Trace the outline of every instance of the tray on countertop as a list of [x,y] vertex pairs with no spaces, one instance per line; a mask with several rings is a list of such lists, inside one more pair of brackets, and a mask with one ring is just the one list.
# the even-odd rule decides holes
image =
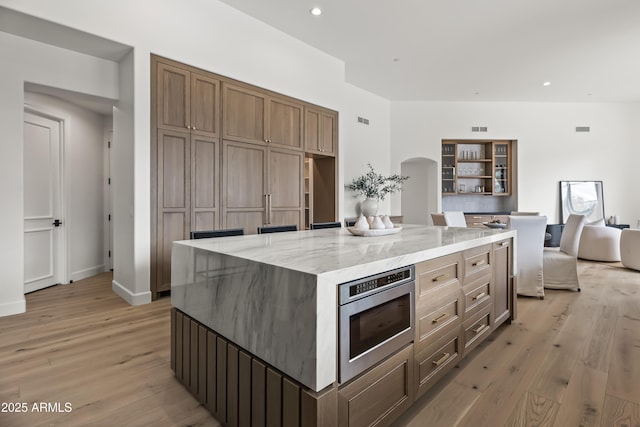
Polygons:
[[395,234],[401,231],[402,227],[398,226],[394,226],[394,228],[374,229],[358,229],[354,227],[348,227],[347,229],[352,235],[364,237],[371,237]]

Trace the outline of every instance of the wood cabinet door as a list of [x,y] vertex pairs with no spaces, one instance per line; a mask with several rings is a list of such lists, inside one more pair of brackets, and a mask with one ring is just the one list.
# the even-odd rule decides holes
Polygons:
[[157,66],[157,128],[183,132],[189,131],[190,123],[190,107],[191,103],[190,94],[190,72],[158,61]]
[[223,139],[230,140],[265,144],[267,138],[265,133],[264,124],[265,119],[266,97],[263,93],[230,84],[223,83]]
[[338,129],[337,122],[338,118],[336,113],[323,112],[321,116],[321,141],[320,148],[323,154],[328,155],[334,155],[337,148]]
[[201,74],[191,73],[191,87],[190,96],[191,100],[190,111],[192,133],[204,136],[219,137],[219,115],[220,81]]
[[305,151],[331,156],[335,155],[335,150],[337,146],[337,114],[319,109],[305,108],[305,115],[304,129]]
[[296,224],[299,230],[303,228],[304,200],[304,153],[274,148],[269,150],[268,177],[269,181],[268,190],[268,209],[267,222],[271,225],[281,225]]
[[494,314],[491,327],[495,328],[512,317],[513,307],[515,300],[510,284],[511,274],[512,254],[512,246],[510,240],[504,240],[493,244],[493,279],[492,283],[494,287],[493,293],[494,301]]
[[244,228],[246,234],[255,234],[258,227],[266,223],[267,188],[266,183],[266,148],[257,145],[240,143],[229,141],[223,141],[222,168],[222,211],[224,228],[234,228],[239,227]]
[[191,134],[191,163],[192,167],[191,182],[191,199],[192,203],[191,214],[191,231],[219,229],[219,195],[220,179],[219,144],[217,139]]
[[315,109],[307,108],[305,110],[305,122],[304,133],[305,151],[320,152],[321,136],[321,112]]
[[190,151],[190,134],[167,131],[159,131],[157,139],[157,209],[156,272],[156,292],[170,290],[171,280],[171,249],[173,241],[188,239],[190,230],[190,164],[191,160]]
[[302,104],[295,103],[286,99],[277,97],[268,97],[268,106],[265,123],[268,143],[288,148],[302,149],[303,123],[303,108]]

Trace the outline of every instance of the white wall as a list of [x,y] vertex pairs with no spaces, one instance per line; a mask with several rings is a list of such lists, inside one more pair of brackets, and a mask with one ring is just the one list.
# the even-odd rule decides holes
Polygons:
[[103,161],[103,134],[104,116],[47,95],[25,92],[24,102],[34,109],[64,120],[64,184],[65,200],[63,224],[66,229],[68,249],[67,254],[67,264],[68,280],[76,281],[105,271],[104,258],[104,217],[103,194],[104,184]]
[[22,184],[23,168],[22,158],[24,91],[24,83],[28,82],[80,92],[111,99],[118,98],[118,64],[108,61],[49,46],[0,32],[0,55],[3,59],[0,83],[0,143],[3,154],[0,158],[0,191],[5,209],[0,210],[0,221],[3,225],[1,234],[0,257],[2,264],[0,270],[0,315],[5,315],[23,312],[25,308],[23,292],[23,188]]
[[[539,211],[549,217],[549,223],[557,223],[559,219],[559,180],[603,180],[606,215],[618,214],[621,222],[635,226],[640,214],[640,199],[636,198],[637,185],[633,175],[640,153],[640,104],[508,103],[495,103],[393,102],[391,108],[392,140],[391,165],[399,165],[405,158],[424,157],[439,160],[441,139],[514,139],[518,141],[518,209],[526,211]],[[471,126],[488,126],[488,132],[480,134],[471,132]],[[591,126],[591,133],[575,133],[575,126]],[[435,189],[440,192],[441,185],[439,181]]]
[[[366,162],[371,161],[382,173],[389,171],[390,102],[344,82],[344,63],[215,0],[186,0],[181,2],[116,0],[101,2],[30,0],[0,0],[2,6],[134,47],[134,51],[119,64],[120,75],[115,87],[106,86],[123,94],[114,112],[114,135],[112,188],[114,195],[114,290],[133,304],[148,302],[150,269],[150,128],[150,54],[154,53],[204,69],[337,110],[340,118],[340,198],[339,217],[354,215],[352,195],[344,194],[342,177],[350,179],[366,170]],[[100,70],[76,70],[48,54],[48,60],[38,64],[42,84],[95,94],[95,88],[78,88],[83,79],[95,80]],[[7,112],[0,120],[0,129],[20,139],[21,129],[16,125],[21,119],[20,96],[24,75],[0,82],[3,96],[0,100],[0,112]],[[21,300],[21,250],[11,256],[15,271],[1,273],[11,291],[0,291],[0,302]],[[3,60],[21,69],[26,68],[34,55],[15,55],[13,46],[0,43]],[[22,245],[21,234],[14,232],[2,247]],[[8,153],[13,164],[21,159],[21,150],[14,146]],[[369,118],[370,124],[367,128],[357,123],[357,115]],[[18,220],[21,213],[12,213],[10,223],[21,229]],[[18,38],[0,33],[1,41]],[[16,189],[10,201],[19,202]],[[21,40],[20,45],[34,43]]]

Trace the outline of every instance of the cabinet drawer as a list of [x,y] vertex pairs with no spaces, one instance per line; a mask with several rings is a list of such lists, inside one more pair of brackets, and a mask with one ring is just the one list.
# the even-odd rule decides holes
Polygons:
[[410,407],[414,400],[414,381],[413,376],[414,358],[413,345],[409,345],[382,363],[339,390],[338,395],[338,418],[340,427],[357,426],[388,425],[401,414]]
[[425,392],[452,368],[454,367],[461,358],[462,354],[462,340],[460,327],[456,331],[437,341],[420,353],[416,355],[416,364],[415,366],[417,379],[416,388],[416,399]]
[[465,215],[465,219],[467,224],[467,227],[478,228],[486,228],[483,224],[483,222],[488,222],[492,220],[492,216],[490,215],[474,215],[468,214],[470,215]]
[[461,273],[460,269],[461,261],[459,254],[454,254],[442,257],[416,264],[417,289],[416,292],[418,299],[424,293],[429,292],[435,288],[451,283],[460,284]]
[[478,214],[466,214],[465,219],[468,227],[475,228],[486,228],[483,223],[499,220],[501,222],[506,224],[508,219],[508,215],[494,215],[486,214],[488,215]]
[[459,284],[454,282],[442,286],[422,295],[418,300],[416,306],[416,337],[415,341],[416,345],[415,352],[421,351],[429,344],[456,328],[460,328],[463,310],[463,296]]
[[465,319],[473,315],[484,307],[491,303],[492,297],[491,280],[491,276],[487,276],[471,283],[463,288],[465,305],[464,307]]
[[468,281],[486,274],[491,274],[491,244],[468,250],[463,252],[464,264],[464,278],[463,283],[468,283]]
[[487,305],[481,312],[465,321],[463,325],[464,331],[464,354],[466,355],[488,336],[489,336],[492,330],[490,325],[491,307]]

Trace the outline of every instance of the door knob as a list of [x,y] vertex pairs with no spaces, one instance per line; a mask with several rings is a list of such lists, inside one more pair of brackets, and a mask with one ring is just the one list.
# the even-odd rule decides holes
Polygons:
[[55,226],[56,227],[60,227],[58,226],[62,225],[62,221],[58,219],[55,219],[53,223],[51,224]]

